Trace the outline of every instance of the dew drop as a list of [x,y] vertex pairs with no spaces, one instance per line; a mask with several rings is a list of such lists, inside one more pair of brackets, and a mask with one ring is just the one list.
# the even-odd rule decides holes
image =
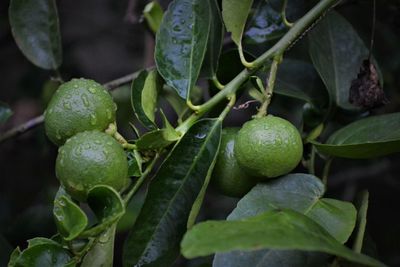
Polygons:
[[59,131],[57,129],[56,134],[56,139],[61,140],[61,136]]
[[86,94],[82,94],[82,96],[81,96],[84,106],[89,107],[90,103],[89,104],[88,96]]
[[93,114],[91,114],[90,124],[94,126],[95,124],[96,126],[97,121],[97,117]]
[[112,113],[110,109],[106,109],[106,115],[108,120],[110,120],[112,117]]
[[94,94],[96,91],[97,90],[93,87],[90,87],[88,88],[89,92],[90,92]]
[[51,107],[49,110],[48,108],[48,113],[49,115],[53,113],[53,109]]
[[71,104],[68,102],[64,102],[63,105],[64,108],[68,110],[71,110]]
[[110,146],[113,144],[111,141],[108,141],[106,144]]

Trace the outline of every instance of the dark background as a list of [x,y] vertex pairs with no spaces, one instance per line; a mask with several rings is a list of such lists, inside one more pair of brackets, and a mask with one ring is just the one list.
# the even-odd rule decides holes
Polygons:
[[[139,23],[141,11],[145,1],[124,1],[102,0],[68,1],[57,1],[61,26],[63,49],[63,63],[60,71],[66,80],[72,77],[84,77],[93,79],[103,83],[135,71],[143,67],[152,65],[152,36],[146,30],[143,24]],[[5,266],[11,249],[18,245],[25,246],[25,240],[38,236],[50,237],[56,230],[52,218],[52,201],[58,185],[54,172],[54,164],[57,150],[45,137],[43,126],[0,144],[0,266]],[[375,244],[380,259],[391,266],[400,266],[400,196],[400,158],[398,154],[387,157],[364,161],[350,160],[334,160],[330,177],[327,196],[352,201],[358,192],[367,188],[370,193],[368,217],[368,233]],[[9,104],[14,112],[13,116],[0,130],[4,131],[42,113],[47,99],[45,85],[53,73],[39,69],[26,60],[15,44],[11,34],[7,15],[8,1],[0,1],[0,100]],[[377,1],[377,26],[375,56],[383,73],[386,92],[390,100],[389,104],[373,113],[399,112],[400,95],[398,91],[400,80],[400,4],[395,1]],[[369,44],[371,16],[371,1],[345,1],[338,10],[350,21],[367,43]],[[224,218],[235,205],[236,200],[221,196],[210,188],[202,218]],[[133,115],[129,106],[129,87],[114,92],[114,96],[119,105],[119,118],[121,127],[126,128]],[[227,123],[231,125],[239,125],[243,120],[248,118],[252,110],[234,111]],[[133,220],[125,220],[117,239],[116,254],[116,266],[119,266],[119,257],[125,229]],[[138,210],[141,196],[135,199],[129,216],[134,217]],[[290,112],[290,104],[279,112]],[[176,265],[188,265],[181,258]],[[277,99],[275,105],[286,101]]]

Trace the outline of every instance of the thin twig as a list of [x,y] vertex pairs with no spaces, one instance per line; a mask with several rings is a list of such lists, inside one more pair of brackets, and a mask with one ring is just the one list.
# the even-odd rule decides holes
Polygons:
[[[1,143],[12,137],[17,136],[37,127],[38,126],[44,121],[44,115],[42,114],[25,122],[10,129],[3,133],[0,137],[0,143]],[[122,85],[127,83],[133,80],[137,76],[139,72],[136,72],[132,73],[122,77],[103,84],[107,89],[111,91],[117,88]]]

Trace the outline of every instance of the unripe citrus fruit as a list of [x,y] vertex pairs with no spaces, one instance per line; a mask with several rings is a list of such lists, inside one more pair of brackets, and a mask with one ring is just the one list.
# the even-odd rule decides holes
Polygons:
[[72,197],[80,201],[85,201],[89,190],[96,185],[109,185],[118,191],[124,187],[128,181],[128,164],[125,152],[120,144],[112,137],[103,132],[95,131],[88,131],[79,133],[68,139],[64,145],[60,147],[56,162],[56,174],[61,183]]
[[50,140],[57,145],[62,145],[67,139],[80,132],[90,130],[97,130],[102,131],[106,129],[110,123],[115,121],[116,106],[107,90],[103,86],[92,80],[84,79],[74,79],[61,85],[55,93],[50,101],[45,113],[45,126],[46,132]]
[[271,178],[288,173],[297,166],[302,157],[303,150],[302,139],[296,127],[286,120],[269,114],[268,116],[254,119],[245,123],[238,133],[236,140],[234,152],[240,166],[253,175],[261,177],[262,176]]
[[226,128],[222,130],[221,142],[220,147],[215,166],[213,172],[212,176],[212,180],[221,193],[228,196],[235,197],[241,197],[247,193],[258,181],[254,178],[253,178],[248,175],[240,168],[234,155],[235,138],[240,128]]

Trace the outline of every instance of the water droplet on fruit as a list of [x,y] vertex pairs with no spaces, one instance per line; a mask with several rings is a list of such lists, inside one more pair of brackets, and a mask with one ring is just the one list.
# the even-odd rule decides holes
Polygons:
[[71,104],[68,102],[64,102],[63,105],[65,109],[70,110],[71,110]]
[[206,134],[204,133],[199,133],[195,135],[195,138],[200,139],[204,139],[206,136]]
[[61,140],[61,136],[59,131],[57,129],[56,134],[56,139]]
[[93,87],[89,87],[88,90],[92,93],[94,94],[96,91],[97,90]]
[[106,144],[110,146],[113,144],[111,141],[108,141]]
[[117,106],[115,102],[113,106],[114,106],[114,111],[118,110],[117,109]]
[[53,113],[53,109],[51,107],[49,110],[48,108],[48,113],[49,115]]
[[81,99],[82,97],[83,104],[87,107],[89,107],[90,103],[89,104],[88,96],[86,94],[82,94]]
[[96,126],[97,121],[97,117],[95,115],[91,114],[90,124],[94,126],[95,124]]
[[110,120],[112,117],[112,113],[110,109],[106,109],[106,115],[108,120]]

